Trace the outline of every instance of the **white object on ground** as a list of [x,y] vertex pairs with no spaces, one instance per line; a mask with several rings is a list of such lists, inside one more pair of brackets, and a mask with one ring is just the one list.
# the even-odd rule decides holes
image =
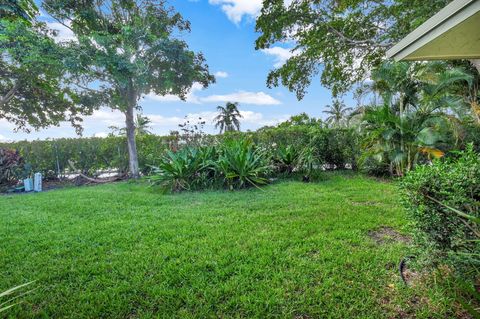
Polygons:
[[37,192],[41,192],[42,190],[42,177],[41,173],[35,173],[34,176],[34,191]]
[[27,178],[23,180],[24,186],[24,188],[25,192],[29,192],[33,190],[33,179],[31,178]]

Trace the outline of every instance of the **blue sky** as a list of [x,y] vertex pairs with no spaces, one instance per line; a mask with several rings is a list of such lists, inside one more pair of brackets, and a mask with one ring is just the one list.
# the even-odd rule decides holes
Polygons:
[[[217,105],[223,105],[227,101],[236,101],[240,103],[240,109],[244,117],[241,122],[243,130],[274,124],[300,112],[305,112],[312,116],[323,117],[322,111],[331,100],[331,94],[329,90],[321,86],[318,78],[314,79],[308,93],[302,101],[297,101],[295,94],[282,87],[270,89],[266,87],[266,78],[270,70],[281,65],[289,53],[286,46],[279,45],[267,51],[255,51],[254,42],[258,35],[255,31],[255,18],[261,7],[261,0],[200,0],[194,1],[178,0],[169,2],[180,13],[191,22],[192,32],[183,36],[193,50],[203,52],[212,73],[216,74],[217,82],[207,89],[201,90],[198,85],[194,85],[185,103],[173,97],[147,96],[140,103],[144,112],[152,121],[152,131],[159,134],[165,134],[178,128],[178,124],[184,122],[184,117],[195,118],[202,116],[207,122],[204,131],[211,132],[215,131],[211,122]],[[37,139],[67,137],[75,137],[75,131],[67,124],[27,134],[23,132],[14,133],[12,124],[0,120],[0,140]],[[92,116],[85,118],[83,136],[102,136],[108,134],[110,125],[123,126],[123,116],[118,112],[113,112],[108,109],[101,109]],[[47,17],[42,17],[51,27],[60,31],[59,39],[67,39],[72,36],[67,29]],[[346,104],[350,106],[354,103],[351,99],[346,99]]]

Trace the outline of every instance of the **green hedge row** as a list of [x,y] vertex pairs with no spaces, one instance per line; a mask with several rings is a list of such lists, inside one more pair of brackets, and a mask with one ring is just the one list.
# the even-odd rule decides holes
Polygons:
[[[0,144],[0,148],[14,149],[19,151],[24,160],[31,168],[34,172],[41,172],[47,177],[61,176],[71,171],[69,161],[73,162],[76,168],[86,174],[93,175],[98,171],[115,169],[121,172],[126,172],[128,167],[128,154],[125,137],[111,136],[104,138],[65,138],[49,140],[23,141]],[[148,165],[153,163],[155,158],[160,157],[166,149],[170,147],[171,139],[170,137],[150,135],[137,136],[137,145],[139,152],[139,161],[143,171],[148,170]]]
[[[24,159],[31,167],[33,171],[41,172],[47,177],[61,176],[71,171],[69,161],[73,162],[76,168],[86,174],[93,175],[97,172],[104,170],[117,170],[121,172],[126,172],[128,168],[128,155],[125,137],[110,136],[105,138],[66,138],[49,140],[21,141],[10,143],[0,143],[0,148],[5,148],[18,150]],[[282,128],[272,128],[251,132],[235,132],[223,135],[209,136],[202,137],[202,144],[210,145],[221,142],[225,138],[242,138],[247,136],[257,144],[268,149],[290,145],[294,145],[299,151],[308,146],[314,147],[318,162],[325,164],[328,168],[343,168],[347,166],[355,168],[359,152],[357,135],[352,129],[329,129],[310,126],[293,126]],[[181,136],[140,135],[136,137],[140,168],[144,174],[150,170],[150,165],[155,165],[167,148],[175,150],[186,143]]]

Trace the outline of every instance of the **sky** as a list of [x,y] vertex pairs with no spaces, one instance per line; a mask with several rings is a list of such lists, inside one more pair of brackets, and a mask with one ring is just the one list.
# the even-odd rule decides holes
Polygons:
[[[215,133],[213,121],[217,105],[224,105],[227,101],[238,102],[240,111],[243,117],[241,121],[241,130],[253,130],[266,125],[274,125],[304,111],[311,116],[324,118],[325,106],[331,103],[331,91],[321,86],[319,77],[314,79],[304,99],[298,102],[294,93],[281,86],[270,89],[266,86],[266,79],[269,71],[282,65],[291,53],[284,44],[279,44],[265,50],[256,51],[254,47],[255,41],[259,34],[255,32],[255,18],[260,12],[262,0],[170,0],[169,3],[191,23],[191,33],[181,35],[195,52],[202,52],[206,58],[211,73],[216,76],[216,83],[203,90],[198,84],[194,84],[185,102],[173,96],[164,96],[146,95],[140,102],[142,113],[151,120],[151,132],[158,134],[167,134],[172,130],[178,130],[178,125],[184,122],[186,117],[192,121],[201,116],[206,122],[204,130],[208,133]],[[75,130],[67,123],[63,123],[58,127],[53,127],[28,133],[22,132],[14,132],[15,127],[4,120],[0,120],[0,141],[28,140],[52,138],[77,137]],[[109,126],[124,127],[124,116],[119,112],[102,107],[91,116],[83,118],[83,137],[106,136],[110,131]],[[59,40],[72,38],[73,36],[68,29],[42,14],[40,18],[47,22],[51,28],[59,31]],[[344,100],[348,106],[353,106],[353,100],[348,98]]]

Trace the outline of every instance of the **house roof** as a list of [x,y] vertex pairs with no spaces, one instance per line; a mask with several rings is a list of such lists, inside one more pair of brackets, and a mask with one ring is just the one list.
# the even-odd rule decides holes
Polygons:
[[408,35],[397,44],[387,51],[387,57],[397,60],[421,60],[452,59],[480,59],[480,0],[455,0]]

